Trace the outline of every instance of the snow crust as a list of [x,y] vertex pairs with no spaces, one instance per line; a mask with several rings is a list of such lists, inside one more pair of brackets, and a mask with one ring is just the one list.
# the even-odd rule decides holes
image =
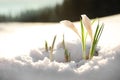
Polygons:
[[[51,24],[51,23],[22,23],[1,23],[0,26],[0,80],[52,80],[120,80],[120,67],[119,69],[120,63],[120,37],[119,39],[120,31],[119,33],[120,27],[120,15],[116,15],[111,17],[100,18],[100,22],[103,22],[105,26],[104,30],[99,43],[98,44],[99,48],[98,52],[100,56],[94,56],[92,60],[82,60],[81,43],[79,38],[74,32],[58,23]],[[54,61],[50,63],[49,57],[49,53],[44,51],[44,41],[47,40],[49,45],[51,45],[52,40],[55,35],[57,35],[57,38],[54,49],[53,54]],[[62,40],[62,35],[64,34],[65,36],[65,40],[67,48],[71,54],[71,62],[65,62],[64,53],[64,49],[63,49],[61,44]],[[89,50],[90,44],[89,38],[88,40],[87,49],[88,50]],[[75,22],[74,24],[79,28],[79,22]]]

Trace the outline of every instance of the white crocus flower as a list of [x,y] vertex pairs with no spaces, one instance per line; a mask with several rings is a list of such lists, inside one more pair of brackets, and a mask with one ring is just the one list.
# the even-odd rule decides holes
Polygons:
[[72,22],[67,20],[64,20],[59,23],[66,25],[64,26],[68,27],[74,31],[79,37],[81,40],[81,37],[77,29]]
[[[77,29],[72,22],[71,22],[67,20],[62,21],[59,23],[61,23],[73,30],[80,38],[82,43],[82,47],[83,57],[85,59],[91,59],[94,55],[96,47],[102,33],[104,26],[103,24],[101,25],[100,26],[98,22],[98,24],[94,34],[94,35],[93,37],[92,30],[92,24],[89,18],[84,14],[85,15],[81,15],[82,19],[82,21],[80,21],[81,25],[81,33],[79,33]],[[87,37],[86,33],[88,33],[91,39],[91,45],[89,53],[89,55],[85,55],[87,54],[86,51],[86,43],[87,45],[86,41]],[[85,27],[87,32],[84,31],[84,27]]]
[[84,14],[85,15],[81,15],[82,19],[82,23],[83,23],[91,39],[91,41],[93,41],[93,37],[92,33],[91,22],[89,18]]

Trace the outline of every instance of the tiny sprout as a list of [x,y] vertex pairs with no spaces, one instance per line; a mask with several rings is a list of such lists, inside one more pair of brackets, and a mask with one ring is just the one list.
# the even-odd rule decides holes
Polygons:
[[49,56],[51,62],[53,59],[53,51],[56,39],[57,36],[55,35],[53,40],[52,45],[50,48],[50,55]]
[[48,43],[49,42],[45,41],[45,49],[48,53],[49,51],[49,58],[51,62],[53,59],[53,52],[56,39],[57,36],[55,35],[51,46],[48,48]]
[[45,43],[45,49],[48,53],[48,44],[46,40]]
[[64,36],[63,34],[63,39],[62,44],[64,49],[65,61],[68,62],[70,61],[70,54],[67,49],[65,43]]

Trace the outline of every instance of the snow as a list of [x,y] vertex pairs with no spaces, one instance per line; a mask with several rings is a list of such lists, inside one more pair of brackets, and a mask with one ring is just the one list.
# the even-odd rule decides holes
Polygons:
[[[73,31],[66,27],[58,23],[6,23],[1,23],[0,26],[0,80],[52,80],[120,80],[120,68],[119,70],[120,62],[120,41],[119,34],[120,36],[119,30],[120,22],[119,24],[120,19],[120,15],[115,15],[108,17],[100,18],[100,22],[103,22],[105,26],[103,33],[98,44],[98,50],[99,56],[94,56],[93,59],[89,60],[82,60],[81,43],[79,38]],[[56,34],[58,36],[57,37],[54,50],[53,52],[53,56],[54,60],[51,62],[49,59],[49,53],[45,51],[44,46],[44,40],[48,41],[48,45],[51,45],[52,43],[53,38]],[[65,62],[64,54],[64,50],[61,45],[63,33],[65,37],[66,46],[71,55],[71,61],[69,62]],[[89,46],[90,42],[88,38],[87,50],[89,50],[90,44]],[[74,22],[74,23],[78,28],[79,26],[79,22]]]

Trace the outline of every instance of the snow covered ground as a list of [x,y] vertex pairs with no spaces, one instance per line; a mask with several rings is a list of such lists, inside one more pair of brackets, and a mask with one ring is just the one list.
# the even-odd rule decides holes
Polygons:
[[[101,18],[100,17],[100,22],[103,22],[105,26],[104,29],[103,33],[99,42],[98,45],[100,49],[99,52],[99,56],[94,56],[92,60],[82,60],[81,43],[77,35],[72,31],[68,28],[58,23],[6,23],[1,23],[0,26],[0,80],[52,80],[120,80],[120,48],[120,37],[119,39],[120,31],[120,15],[114,15],[116,16],[112,16]],[[53,54],[54,61],[52,62],[51,63],[48,57],[49,55],[48,53],[44,51],[44,44],[45,40],[49,42],[47,43],[51,46],[53,38],[56,34],[58,36],[57,37]],[[64,54],[64,50],[61,46],[62,39],[63,33],[65,36],[65,40],[67,48],[71,54],[71,62],[65,63]],[[78,27],[80,26],[79,22],[75,22],[74,24]],[[87,46],[89,50],[89,39],[88,41],[88,45]]]

